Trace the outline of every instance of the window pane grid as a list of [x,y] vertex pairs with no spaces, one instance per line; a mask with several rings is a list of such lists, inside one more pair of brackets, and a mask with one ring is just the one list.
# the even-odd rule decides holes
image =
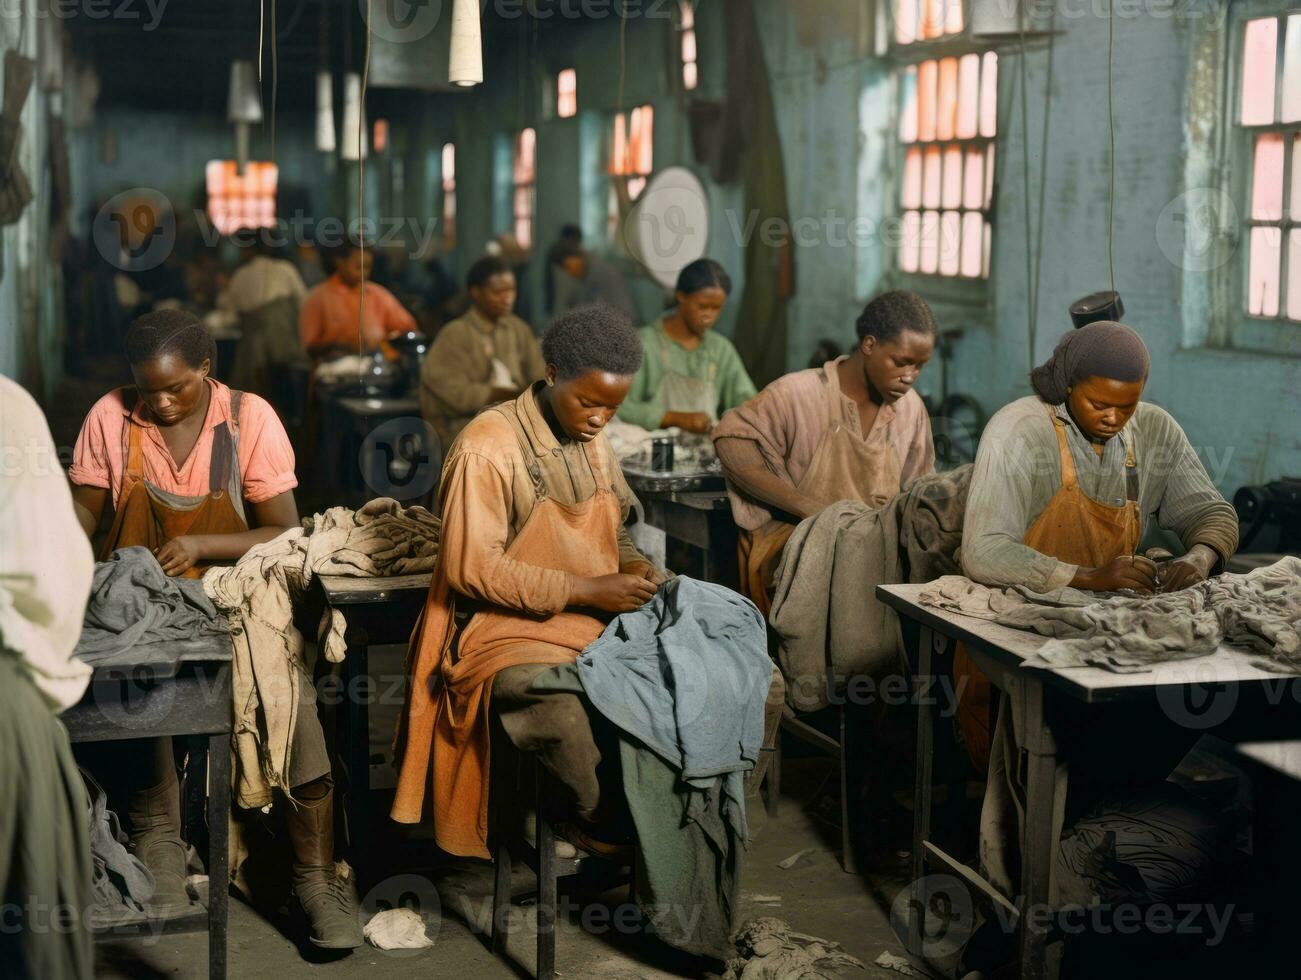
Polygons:
[[512,213],[515,239],[522,248],[527,249],[532,246],[532,229],[534,205],[534,186],[536,178],[536,131],[529,128],[521,131],[516,140],[515,146]]
[[[996,134],[997,55],[993,52],[975,53],[927,59],[901,68],[898,73],[900,106],[899,137],[903,150],[901,160],[899,268],[906,273],[973,279],[987,278],[992,197],[994,138]],[[934,35],[936,18],[945,12],[944,0],[917,0],[921,40]]]
[[1250,162],[1247,170],[1249,183],[1244,236],[1246,244],[1244,298],[1248,316],[1301,322],[1301,230],[1297,220],[1301,210],[1301,129],[1296,124],[1301,121],[1301,13],[1293,13],[1248,19],[1243,27],[1238,120],[1243,130]]
[[269,162],[249,162],[242,175],[238,173],[237,163],[232,160],[212,160],[205,166],[205,181],[208,199],[208,214],[216,230],[222,234],[230,234],[244,228],[262,228],[275,226],[276,210],[275,201],[278,182],[278,166]]

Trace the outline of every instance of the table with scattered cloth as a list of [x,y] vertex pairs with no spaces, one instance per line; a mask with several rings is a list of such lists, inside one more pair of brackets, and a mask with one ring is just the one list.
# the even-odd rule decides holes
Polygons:
[[[1235,741],[1246,727],[1254,739],[1284,737],[1301,729],[1301,680],[1288,662],[1296,628],[1279,622],[1278,610],[1293,609],[1298,567],[1290,561],[1242,576],[1224,576],[1180,594],[1144,599],[1151,613],[1200,607],[1203,618],[1209,609],[1215,624],[1183,625],[1193,655],[1159,629],[1143,635],[1164,652],[1141,663],[1118,641],[1090,661],[1077,641],[1089,635],[1123,637],[1127,622],[1144,623],[1136,596],[1094,598],[1092,603],[1060,592],[1033,598],[1016,590],[983,590],[955,577],[924,585],[881,585],[875,594],[900,615],[918,704],[917,805],[914,812],[914,882],[923,882],[928,863],[959,870],[983,901],[1009,908],[1009,898],[1032,908],[1056,907],[1105,890],[1106,880],[1076,873],[1068,852],[1073,845],[1089,846],[1087,834],[1063,840],[1067,816],[1067,777],[1071,760],[1088,757],[1095,743],[1110,738],[1117,746],[1105,766],[1128,771],[1138,753],[1123,751],[1126,736],[1132,745],[1134,727],[1120,732],[1107,727],[1122,710],[1130,723],[1143,725],[1142,745],[1160,744],[1176,752],[1207,731]],[[963,867],[929,841],[934,698],[919,695],[932,691],[956,640],[962,642],[977,666],[1003,694],[981,824],[981,876]],[[1048,949],[1050,935],[1041,928],[1025,928],[1021,933],[1020,977],[1055,976]],[[924,923],[915,915],[908,922],[908,948],[923,952]],[[1129,869],[1151,889],[1164,884],[1143,876],[1143,859],[1134,859]],[[1160,834],[1160,801],[1150,801],[1153,833]],[[915,895],[911,908],[927,908],[927,895]],[[1105,616],[1095,607],[1101,602],[1113,607]],[[1202,836],[1197,846],[1213,849]],[[1003,625],[1002,616],[1022,627]]]

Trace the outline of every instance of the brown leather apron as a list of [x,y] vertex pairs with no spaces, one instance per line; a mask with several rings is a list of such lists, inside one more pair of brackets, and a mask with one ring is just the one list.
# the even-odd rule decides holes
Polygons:
[[[111,527],[98,557],[103,562],[115,549],[132,546],[144,546],[153,551],[172,539],[183,536],[239,533],[249,530],[244,509],[241,476],[238,459],[238,421],[242,392],[231,390],[231,421],[221,423],[214,431],[209,464],[209,493],[197,497],[166,492],[143,478],[143,427],[131,420],[127,424],[125,476]],[[214,563],[200,561],[177,577],[198,578]]]
[[[489,757],[489,700],[492,678],[499,670],[523,664],[568,664],[601,635],[610,618],[567,610],[544,619],[500,606],[481,606],[458,635],[455,616],[457,602],[467,602],[450,588],[444,564],[445,553],[440,556],[408,656],[409,692],[396,740],[400,760],[397,790],[391,816],[398,822],[415,823],[421,820],[427,787],[431,787],[436,843],[449,853],[486,858]],[[536,464],[531,465],[537,504],[506,552],[513,560],[566,572],[578,577],[595,577],[619,573],[618,531],[622,512],[598,445],[589,445],[586,453],[598,486],[595,495],[579,505],[564,505],[549,497]],[[533,456],[517,419],[503,412],[515,429],[526,462]]]
[[[803,495],[824,501],[857,500],[875,508],[881,507],[900,492],[902,469],[897,454],[886,438],[880,413],[866,437],[860,438],[843,420],[844,404],[836,362],[827,366],[826,404],[827,427],[819,441],[808,469],[796,488]],[[771,605],[769,594],[783,550],[796,526],[786,521],[775,519],[754,531],[742,531],[739,540],[739,561],[742,572],[742,591],[767,616]]]
[[[1046,406],[1057,433],[1062,479],[1061,486],[1024,535],[1023,543],[1036,551],[1065,563],[1094,568],[1106,565],[1121,555],[1134,554],[1140,541],[1141,525],[1138,507],[1138,481],[1136,452],[1126,430],[1119,435],[1125,448],[1127,500],[1123,506],[1108,506],[1087,496],[1078,485],[1077,473],[1066,435],[1066,423],[1050,406]],[[988,768],[990,737],[990,686],[986,677],[975,667],[961,642],[956,645],[953,668],[956,690],[961,691],[957,718],[972,763],[981,773]]]

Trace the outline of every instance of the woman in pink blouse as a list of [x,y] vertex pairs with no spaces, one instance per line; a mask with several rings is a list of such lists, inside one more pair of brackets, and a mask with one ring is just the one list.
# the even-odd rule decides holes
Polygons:
[[[211,378],[214,344],[200,321],[190,313],[169,310],[147,314],[130,324],[125,349],[135,384],[112,391],[97,402],[82,425],[69,475],[78,517],[88,536],[93,536],[107,508],[113,520],[98,557],[105,559],[117,548],[148,546],[168,576],[198,577],[210,563],[233,561],[298,524],[293,453],[288,436],[271,406],[255,394],[235,391]],[[353,949],[364,941],[348,898],[336,883],[333,856],[332,775],[310,683],[303,685],[308,702],[299,707],[290,777],[295,804],[286,808],[286,821],[294,851],[294,888],[309,918],[314,944]],[[185,886],[185,848],[180,839],[179,789],[170,737],[119,743],[129,758],[113,758],[112,769],[126,779],[132,850],[151,870],[157,882],[153,906],[163,910],[189,904]]]

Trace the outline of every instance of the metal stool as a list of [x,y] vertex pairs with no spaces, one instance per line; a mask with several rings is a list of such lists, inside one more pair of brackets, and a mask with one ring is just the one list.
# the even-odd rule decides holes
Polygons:
[[[521,770],[526,764],[532,771],[534,804],[536,809],[536,840],[530,844],[525,835],[506,831],[498,808],[490,801],[489,827],[493,827],[494,892],[490,928],[490,949],[497,956],[504,954],[508,930],[509,910],[516,896],[512,895],[512,860],[516,855],[533,870],[536,876],[537,944],[535,977],[539,980],[553,980],[555,973],[558,880],[582,874],[586,862],[593,861],[611,865],[606,859],[581,856],[574,859],[559,859],[555,853],[555,831],[547,810],[556,796],[553,782],[540,764],[517,753],[514,760]],[[632,896],[635,850],[628,855],[630,901]],[[621,883],[617,877],[611,884]]]

